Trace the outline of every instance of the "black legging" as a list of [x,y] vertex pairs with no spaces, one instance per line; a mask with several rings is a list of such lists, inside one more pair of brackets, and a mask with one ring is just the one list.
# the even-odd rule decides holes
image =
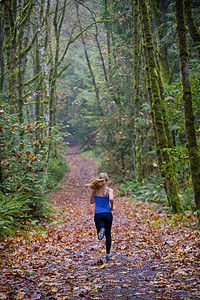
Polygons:
[[112,222],[113,218],[112,213],[97,213],[96,215],[95,213],[94,219],[97,230],[97,233],[99,233],[99,232],[102,227],[105,228],[106,246],[106,253],[108,254],[110,253],[111,243],[111,232]]

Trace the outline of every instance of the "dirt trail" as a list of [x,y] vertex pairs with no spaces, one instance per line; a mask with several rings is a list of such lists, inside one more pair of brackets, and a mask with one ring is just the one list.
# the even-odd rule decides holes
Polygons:
[[[93,219],[94,206],[89,204],[89,191],[83,186],[96,172],[96,166],[94,162],[81,156],[77,147],[71,147],[68,152],[68,158],[70,169],[68,176],[62,181],[62,189],[52,194],[56,209],[57,219],[50,224],[44,233],[31,234],[25,239],[21,237],[8,239],[1,246],[4,257],[0,274],[0,299],[110,299],[195,299],[200,298],[199,259],[199,233],[193,228],[187,227],[182,223],[173,224],[169,222],[159,222],[159,220],[167,220],[168,216],[163,213],[156,204],[140,203],[132,203],[125,198],[116,197],[115,204],[113,227],[112,231],[114,256],[107,264],[105,260],[105,240],[98,241]],[[192,216],[188,221],[194,223]]]

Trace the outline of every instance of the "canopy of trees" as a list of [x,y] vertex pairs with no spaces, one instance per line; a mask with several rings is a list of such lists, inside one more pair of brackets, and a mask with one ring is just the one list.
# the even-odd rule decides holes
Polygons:
[[95,149],[95,155],[101,159],[100,169],[108,172],[120,185],[120,191],[145,200],[161,201],[175,213],[182,213],[186,210],[196,211],[200,221],[200,109],[199,98],[200,82],[199,78],[200,38],[199,0],[179,0],[172,1],[144,0],[121,1],[107,0],[91,1],[43,0],[0,0],[0,7],[0,146],[0,221],[3,225],[0,234],[7,234],[14,216],[20,224],[26,224],[28,218],[38,218],[46,216],[49,209],[44,196],[61,178],[68,168],[62,157],[61,145],[70,138],[89,149]]

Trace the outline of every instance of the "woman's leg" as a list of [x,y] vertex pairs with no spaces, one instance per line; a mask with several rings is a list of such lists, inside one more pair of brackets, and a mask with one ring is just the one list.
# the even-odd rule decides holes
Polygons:
[[104,214],[105,230],[106,228],[105,232],[106,240],[106,253],[108,254],[110,253],[111,245],[111,232],[112,222],[113,218],[112,213],[108,213]]
[[104,215],[103,213],[97,213],[96,215],[95,213],[94,219],[97,231],[97,233],[98,235],[100,231],[103,227],[105,230]]

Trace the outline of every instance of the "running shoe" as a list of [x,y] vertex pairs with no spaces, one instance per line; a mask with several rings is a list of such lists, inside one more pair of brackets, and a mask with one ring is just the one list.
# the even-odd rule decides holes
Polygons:
[[110,254],[106,254],[106,259],[108,262],[113,255],[112,252],[108,253]]
[[103,239],[105,232],[105,228],[102,227],[99,232],[98,235],[98,239],[101,240]]

